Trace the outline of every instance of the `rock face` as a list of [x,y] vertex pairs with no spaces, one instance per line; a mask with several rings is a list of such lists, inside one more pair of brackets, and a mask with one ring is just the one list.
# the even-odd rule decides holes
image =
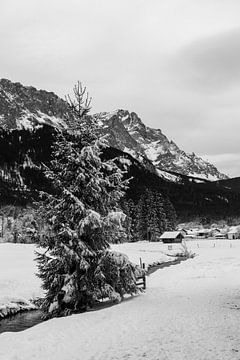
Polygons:
[[30,128],[41,125],[43,123],[54,126],[62,127],[66,126],[65,121],[64,121],[67,117],[71,116],[66,105],[65,101],[61,99],[53,93],[42,90],[38,90],[31,86],[27,87],[24,86],[19,83],[13,83],[6,79],[0,79],[0,124],[10,129]]
[[[112,113],[102,113],[93,115],[98,121],[102,133],[107,135],[108,142],[113,147],[129,153],[140,161],[149,169],[154,170],[162,177],[169,177],[168,171],[193,176],[210,180],[216,180],[228,178],[222,174],[212,165],[194,154],[188,154],[181,150],[175,143],[171,141],[162,133],[160,129],[155,129],[145,126],[136,113],[125,110],[118,110]],[[38,90],[33,87],[26,87],[18,83],[13,83],[5,78],[0,81],[0,125],[8,129],[36,128],[43,124],[47,124],[56,127],[66,127],[71,122],[72,117],[66,102],[53,93],[42,90]]]
[[216,167],[197,156],[193,153],[189,155],[179,148],[173,141],[169,141],[160,129],[155,129],[145,126],[136,113],[125,110],[117,110],[116,112],[110,113],[102,113],[97,116],[104,133],[108,135],[108,140],[111,146],[116,147],[123,151],[130,153],[133,157],[137,157],[139,160],[139,154],[152,162],[156,168],[159,175],[161,176],[165,176],[164,171],[171,171],[186,175],[212,180],[225,179],[227,176],[219,172]]

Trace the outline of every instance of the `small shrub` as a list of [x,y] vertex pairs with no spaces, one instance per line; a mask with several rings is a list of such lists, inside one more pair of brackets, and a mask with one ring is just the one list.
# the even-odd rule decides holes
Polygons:
[[191,251],[187,248],[186,241],[183,240],[181,244],[180,252],[175,255],[179,257],[189,258],[193,258],[197,255]]

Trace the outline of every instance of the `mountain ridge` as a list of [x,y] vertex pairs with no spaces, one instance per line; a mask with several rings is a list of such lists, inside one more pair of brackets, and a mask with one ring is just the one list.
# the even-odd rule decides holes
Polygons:
[[[202,159],[194,154],[187,154],[176,145],[173,141],[169,141],[166,135],[164,135],[160,129],[154,129],[146,126],[135,112],[120,109],[110,113],[104,112],[92,115],[99,123],[101,133],[107,136],[109,145],[128,153],[156,172],[161,177],[169,177],[168,171],[210,180],[216,180],[227,179],[226,175],[220,173],[215,166]],[[66,128],[73,118],[66,102],[55,94],[44,90],[38,90],[31,86],[24,86],[19,83],[14,83],[7,79],[0,79],[0,126],[10,129],[32,128],[41,126],[44,124],[59,128]]]
[[155,166],[159,176],[165,176],[162,172],[166,170],[190,176],[202,178],[209,180],[218,180],[227,179],[226,175],[220,173],[215,166],[204,160],[200,157],[194,154],[188,154],[182,150],[171,140],[169,141],[166,135],[164,135],[160,129],[151,128],[145,125],[135,112],[120,109],[112,113],[104,113],[96,114],[95,116],[98,120],[103,130],[103,133],[108,136],[108,140],[110,145],[130,154],[133,156],[138,158],[139,154],[151,161]]

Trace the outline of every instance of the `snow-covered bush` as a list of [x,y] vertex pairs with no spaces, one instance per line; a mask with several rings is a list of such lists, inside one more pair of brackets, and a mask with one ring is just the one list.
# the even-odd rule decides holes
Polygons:
[[187,258],[192,258],[196,256],[196,254],[192,252],[192,251],[188,249],[186,242],[186,241],[183,240],[181,244],[179,252],[175,254],[175,256]]
[[107,251],[101,260],[100,265],[100,270],[104,276],[104,280],[103,285],[101,288],[101,293],[102,297],[108,297],[113,300],[119,302],[125,294],[136,294],[139,290],[136,285],[136,281],[138,277],[143,275],[144,271],[143,269],[129,261],[128,257],[124,254],[117,252]]

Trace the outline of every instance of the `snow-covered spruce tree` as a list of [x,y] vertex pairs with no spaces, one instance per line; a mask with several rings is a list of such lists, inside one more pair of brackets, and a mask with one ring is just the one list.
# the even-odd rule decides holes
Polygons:
[[[109,243],[119,239],[119,231],[122,232],[121,222],[123,215],[118,206],[119,200],[123,195],[126,184],[123,180],[123,172],[117,165],[115,160],[102,161],[100,157],[104,141],[98,139],[95,125],[87,115],[90,108],[88,99],[84,101],[85,88],[84,90],[79,82],[74,88],[75,96],[73,100],[68,97],[69,105],[76,120],[70,131],[60,132],[54,150],[55,159],[51,168],[46,170],[46,174],[53,184],[55,190],[53,195],[46,194],[40,212],[46,224],[45,232],[39,235],[39,246],[45,249],[38,252],[39,277],[43,280],[43,287],[46,291],[43,307],[49,317],[66,315],[73,312],[86,310],[96,299],[107,296],[112,299],[118,300],[125,292],[137,292],[135,280],[138,269],[128,261],[119,261],[119,256],[109,255],[108,249]],[[109,273],[111,269],[108,259],[115,264],[115,283]],[[127,270],[122,277],[123,273],[121,268]],[[121,287],[118,282],[122,282]]]

